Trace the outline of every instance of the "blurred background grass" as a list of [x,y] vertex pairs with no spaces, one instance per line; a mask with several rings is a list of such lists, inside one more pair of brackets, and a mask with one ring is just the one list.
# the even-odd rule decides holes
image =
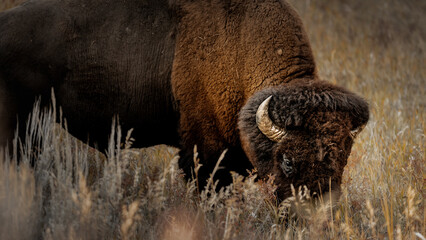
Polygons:
[[[425,117],[426,100],[425,93],[426,1],[418,0],[403,1],[399,0],[352,1],[346,0],[289,0],[301,16],[309,35],[320,75],[323,79],[342,85],[364,96],[371,105],[371,120],[355,143],[344,174],[342,199],[332,208],[320,207],[309,210],[302,218],[292,218],[288,205],[278,205],[270,193],[274,187],[270,182],[253,183],[253,177],[244,181],[236,175],[233,187],[218,193],[207,191],[197,195],[195,182],[185,183],[173,157],[177,150],[162,146],[145,149],[117,149],[113,143],[106,156],[74,140],[62,132],[58,133],[54,125],[37,116],[34,120],[49,136],[38,154],[39,162],[35,169],[28,168],[25,164],[19,167],[8,163],[9,155],[0,163],[0,239],[56,239],[60,238],[81,239],[103,238],[108,239],[373,239],[421,239],[425,234]],[[11,0],[0,2],[0,11],[19,3]],[[302,205],[303,200],[292,200]]]
[[2,0],[0,3],[0,11],[1,11],[11,8],[20,4],[25,1],[23,0]]

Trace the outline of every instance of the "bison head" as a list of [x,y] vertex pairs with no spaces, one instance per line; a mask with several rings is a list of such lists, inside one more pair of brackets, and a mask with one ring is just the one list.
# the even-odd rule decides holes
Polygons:
[[265,177],[269,174],[275,175],[275,182],[278,186],[277,195],[282,200],[291,196],[291,185],[297,188],[306,185],[310,191],[318,193],[330,190],[339,190],[343,171],[348,159],[354,139],[368,121],[369,116],[368,105],[363,99],[344,89],[322,81],[295,80],[291,83],[259,91],[251,97],[240,112],[239,121],[240,138],[244,149],[251,162],[257,169],[260,177]]

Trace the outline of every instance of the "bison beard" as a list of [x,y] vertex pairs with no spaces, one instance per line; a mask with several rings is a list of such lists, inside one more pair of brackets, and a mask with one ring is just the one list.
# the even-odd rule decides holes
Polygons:
[[[123,130],[134,128],[135,147],[144,147],[163,143],[181,148],[179,164],[188,178],[193,176],[193,146],[197,145],[202,167],[198,173],[200,188],[205,185],[221,153],[228,149],[220,171],[215,176],[222,187],[232,181],[229,171],[246,174],[248,169],[257,168],[260,179],[274,173],[278,187],[277,195],[282,199],[289,197],[290,185],[306,185],[314,191],[325,188],[330,178],[334,189],[339,187],[343,170],[350,152],[354,136],[368,120],[368,107],[365,101],[351,92],[319,80],[309,42],[297,13],[283,0],[246,1],[242,0],[193,1],[189,0],[35,0],[0,14],[0,131],[0,144],[4,145],[11,139],[18,114],[21,137],[24,132],[25,121],[36,97],[41,96],[47,106],[51,88],[55,90],[57,103],[62,107],[71,134],[102,149],[106,149],[112,116],[119,115]],[[260,111],[263,120],[257,124],[256,115]]]

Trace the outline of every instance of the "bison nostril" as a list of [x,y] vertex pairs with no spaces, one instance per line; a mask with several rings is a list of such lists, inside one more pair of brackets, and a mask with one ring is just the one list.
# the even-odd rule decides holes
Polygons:
[[283,154],[283,160],[280,165],[281,169],[282,169],[284,174],[288,177],[294,172],[293,163],[293,161],[287,158],[285,154]]

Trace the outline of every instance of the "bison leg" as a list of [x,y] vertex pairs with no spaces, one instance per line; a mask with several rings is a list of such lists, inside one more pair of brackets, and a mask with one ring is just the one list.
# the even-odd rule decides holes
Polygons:
[[[222,152],[218,152],[211,154],[200,154],[200,163],[202,165],[197,174],[194,173],[194,154],[192,149],[182,149],[179,153],[180,157],[179,162],[179,166],[184,172],[187,180],[191,180],[196,177],[199,189],[204,190]],[[213,179],[215,182],[219,180],[216,190],[220,190],[220,188],[225,187],[232,183],[233,179],[232,178],[231,171],[232,171],[244,176],[248,175],[247,170],[254,168],[251,164],[242,149],[238,147],[230,147],[220,163],[220,167],[215,174]]]
[[[26,131],[29,115],[33,108],[36,97],[32,94],[27,91],[22,91],[19,95],[13,89],[7,88],[0,86],[0,148],[8,146],[9,153],[12,153],[13,147],[13,141],[16,131],[18,132],[18,136],[21,142],[25,143]],[[41,102],[42,106],[47,104],[45,103]]]
[[16,128],[16,117],[17,119],[16,103],[11,96],[6,90],[5,84],[1,82],[0,78],[0,147],[4,147],[7,145],[12,146],[12,141],[14,133],[14,129]]

